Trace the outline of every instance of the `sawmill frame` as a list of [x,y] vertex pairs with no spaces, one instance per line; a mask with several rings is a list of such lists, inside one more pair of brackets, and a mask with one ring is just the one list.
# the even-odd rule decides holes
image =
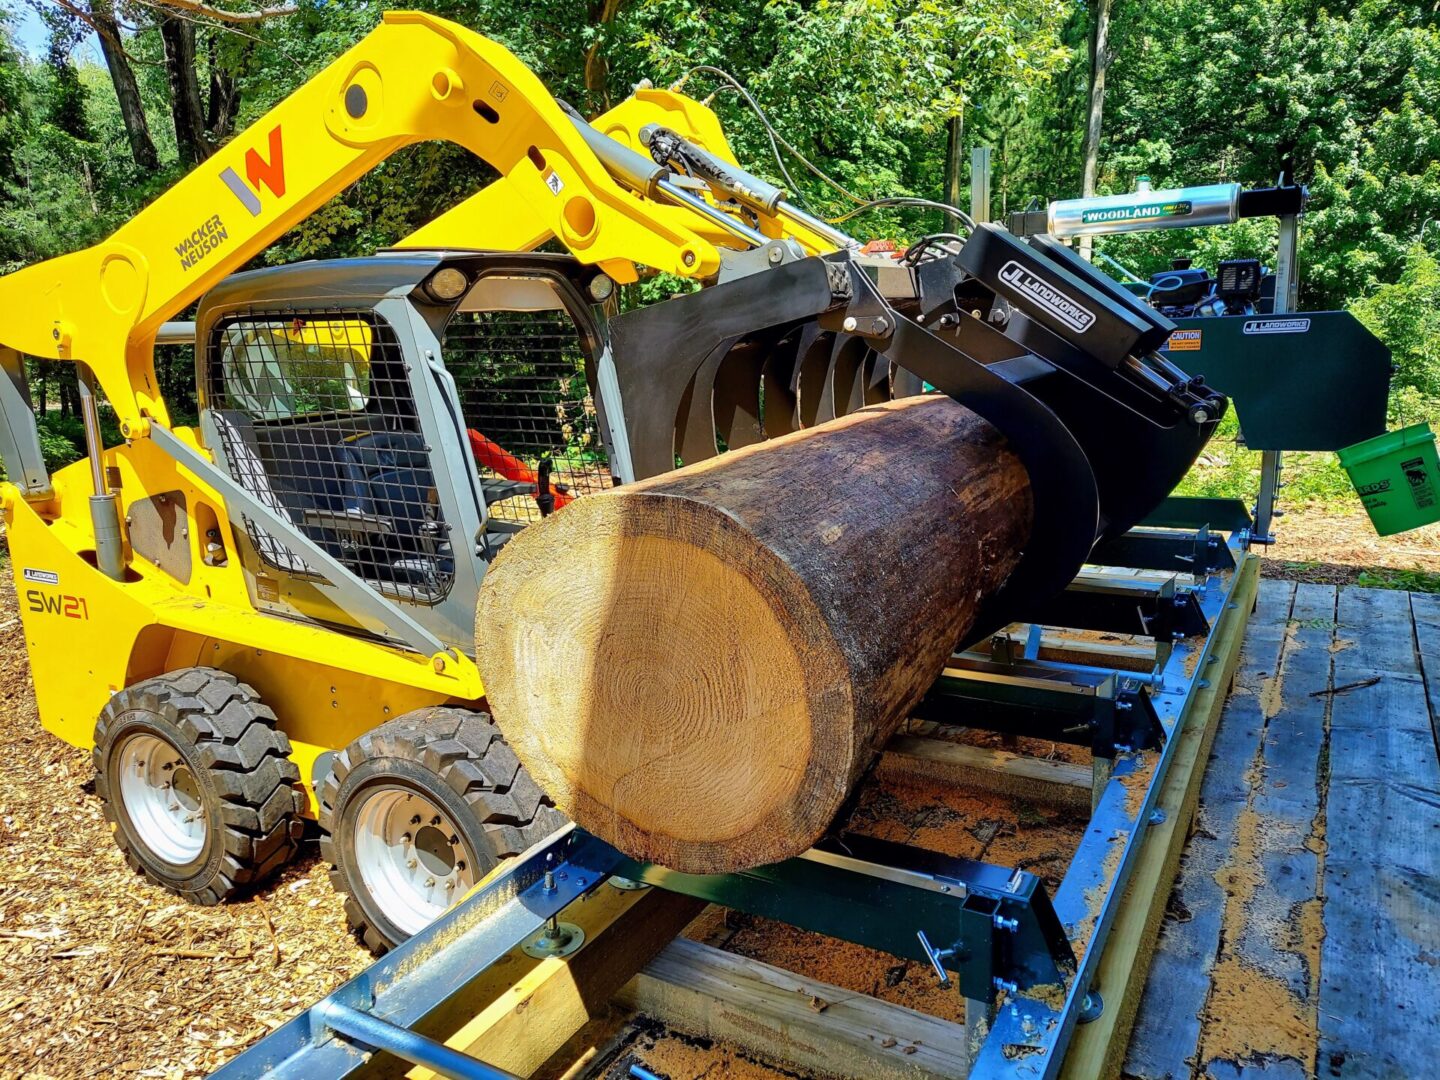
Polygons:
[[[1092,747],[1095,765],[1088,784],[1078,787],[1073,765],[1046,776],[1044,761],[906,735],[891,752],[921,758],[928,774],[1001,791],[1017,778],[1062,789],[1057,800],[1093,806],[1085,835],[1052,899],[1036,875],[843,834],[788,862],[731,875],[683,875],[629,859],[581,829],[568,826],[507,865],[450,913],[220,1070],[219,1079],[364,1075],[392,1054],[450,1077],[524,1076],[545,1061],[613,995],[630,1008],[690,1032],[736,1042],[768,1060],[821,1073],[852,1076],[1095,1077],[1118,1069],[1199,790],[1200,779],[1258,586],[1258,559],[1247,551],[1249,517],[1237,500],[1170,499],[1139,529],[1110,543],[1126,562],[1090,564],[1054,611],[1098,615],[1087,622],[1033,623],[995,635],[956,655],[917,718],[944,727],[947,695],[988,702],[961,710],[969,726],[1034,735]],[[964,1026],[832,987],[677,937],[704,900],[933,964],[942,981],[952,971],[967,1002]],[[1137,635],[1153,629],[1155,668],[1137,671],[1134,643],[1109,646],[1066,631],[1110,630],[1115,617],[1102,607],[1135,612]],[[1139,592],[1185,613],[1162,623],[1134,600]]]

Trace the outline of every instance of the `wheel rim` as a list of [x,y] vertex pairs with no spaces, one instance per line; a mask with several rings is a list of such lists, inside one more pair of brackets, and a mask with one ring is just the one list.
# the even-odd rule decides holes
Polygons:
[[136,734],[125,739],[118,752],[118,788],[125,813],[138,839],[159,859],[174,866],[183,866],[198,860],[206,845],[208,825],[196,776],[177,748],[165,739],[149,734]]
[[366,890],[385,919],[407,936],[418,932],[443,913],[476,882],[474,858],[460,838],[460,831],[446,809],[413,789],[389,786],[362,793],[355,815],[354,840],[355,863]]

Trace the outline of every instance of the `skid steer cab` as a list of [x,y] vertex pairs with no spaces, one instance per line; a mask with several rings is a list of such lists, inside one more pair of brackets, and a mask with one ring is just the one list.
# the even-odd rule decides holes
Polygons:
[[[570,500],[629,479],[607,449],[614,444],[603,397],[592,392],[601,367],[612,367],[593,293],[610,294],[611,280],[565,256],[397,253],[361,260],[296,265],[234,276],[210,293],[200,307],[196,327],[201,432],[218,465],[238,489],[240,561],[251,603],[257,610],[392,636],[429,654],[441,648],[471,650],[478,584],[488,562],[516,532]],[[338,582],[318,565],[323,557],[348,571]],[[391,626],[396,601],[412,625]]]

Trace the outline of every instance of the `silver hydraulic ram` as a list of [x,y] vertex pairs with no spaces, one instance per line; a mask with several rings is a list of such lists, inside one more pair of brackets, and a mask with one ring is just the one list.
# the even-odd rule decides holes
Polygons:
[[645,197],[687,206],[753,247],[764,247],[772,239],[677,184],[670,178],[672,165],[721,191],[749,209],[770,216],[780,215],[844,248],[859,246],[855,239],[788,202],[783,191],[713,155],[675,133],[652,124],[641,131],[641,139],[659,157],[663,155],[663,162],[648,158],[597,130],[575,111],[567,110],[576,128],[610,174],[621,183]]
[[1159,229],[1230,224],[1240,219],[1240,184],[1219,184],[1152,191],[1143,181],[1139,189],[1132,193],[1051,202],[1047,211],[1046,231],[1057,237],[1067,237],[1121,233]]
[[640,129],[640,140],[651,152],[653,158],[676,167],[722,191],[753,211],[771,216],[781,216],[826,239],[841,248],[859,247],[858,240],[789,202],[783,190],[714,155],[667,128],[652,124]]
[[572,122],[611,176],[630,189],[648,198],[687,206],[753,247],[761,247],[770,242],[769,238],[715,207],[699,196],[676,185],[669,178],[669,169],[634,151],[620,142],[601,133],[576,113],[570,112]]
[[120,525],[118,499],[109,489],[103,457],[103,446],[92,376],[88,369],[82,368],[77,379],[87,453],[91,467],[93,490],[89,502],[95,539],[96,565],[100,571],[115,580],[125,580],[123,538]]

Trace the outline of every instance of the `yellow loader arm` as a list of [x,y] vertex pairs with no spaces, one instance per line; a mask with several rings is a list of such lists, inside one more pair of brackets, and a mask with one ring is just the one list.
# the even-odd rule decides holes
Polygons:
[[[434,139],[459,143],[497,169],[502,179],[422,232],[431,245],[527,249],[555,235],[577,256],[623,282],[635,279],[635,263],[697,279],[717,272],[722,230],[697,228],[694,210],[649,200],[613,179],[571,117],[530,70],[504,47],[466,28],[426,14],[392,11],[375,30],[100,244],[0,278],[0,348],[44,358],[82,360],[96,375],[127,437],[144,436],[149,419],[170,423],[151,364],[157,328],[403,145]],[[674,123],[678,101],[664,108],[632,100],[614,111],[625,118],[641,108],[660,108]],[[713,114],[697,105],[700,128],[713,121]]]
[[[472,243],[479,237],[487,249],[524,251],[535,249],[556,235],[547,219],[513,212],[517,202],[510,177],[502,177],[397,243],[396,248],[431,249]],[[716,115],[705,105],[681,93],[642,85],[628,98],[589,123],[592,128],[648,160],[648,149],[640,134],[652,125],[672,130],[725,163],[740,168]],[[827,236],[801,220],[770,210],[751,208],[757,231],[768,238],[794,240],[808,256],[834,251],[839,246],[833,234]],[[662,216],[678,215],[679,226],[688,228],[713,245],[733,248],[737,243],[734,233],[688,208],[651,202],[652,212]],[[661,268],[636,254],[635,260]]]

